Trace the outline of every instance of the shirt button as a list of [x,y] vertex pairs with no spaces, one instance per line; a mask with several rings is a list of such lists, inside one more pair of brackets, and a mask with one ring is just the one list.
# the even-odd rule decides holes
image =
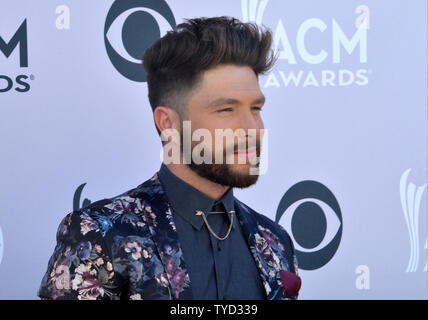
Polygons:
[[217,242],[217,245],[218,251],[221,251],[221,247],[220,242]]

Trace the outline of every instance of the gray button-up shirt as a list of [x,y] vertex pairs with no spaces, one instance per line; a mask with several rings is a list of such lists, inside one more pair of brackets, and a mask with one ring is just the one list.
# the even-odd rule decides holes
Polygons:
[[201,215],[195,215],[196,210],[201,210],[205,212],[209,224],[218,236],[223,237],[227,232],[231,219],[230,214],[226,213],[216,214],[208,214],[214,204],[221,202],[227,212],[235,210],[234,203],[233,188],[229,188],[227,192],[217,201],[204,194],[176,176],[162,163],[158,176],[164,188],[168,200],[171,206],[173,217],[189,275],[194,299],[225,300],[239,299],[254,300],[266,299],[265,291],[257,268],[238,220],[235,213],[231,232],[225,240],[217,240],[209,231]]

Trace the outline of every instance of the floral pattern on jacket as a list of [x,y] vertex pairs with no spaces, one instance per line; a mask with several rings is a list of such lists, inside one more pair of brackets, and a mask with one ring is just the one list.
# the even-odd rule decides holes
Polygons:
[[[43,278],[38,294],[41,298],[52,299],[78,299],[82,300],[111,299],[192,299],[191,282],[187,271],[170,206],[156,172],[153,177],[137,187],[113,198],[97,201],[79,210],[71,212],[61,221],[57,233],[57,244],[49,261],[47,271]],[[297,262],[292,242],[286,231],[282,227],[266,217],[256,212],[235,198],[235,210],[264,285],[267,299],[294,299],[298,296],[287,296],[279,272],[290,272],[297,275]]]

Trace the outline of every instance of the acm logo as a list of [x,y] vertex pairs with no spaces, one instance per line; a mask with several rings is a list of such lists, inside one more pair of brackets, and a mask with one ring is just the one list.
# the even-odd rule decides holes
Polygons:
[[82,204],[80,203],[81,199],[81,195],[84,187],[85,187],[86,183],[84,183],[80,185],[76,190],[73,197],[73,211],[77,211],[91,204],[91,202],[89,199],[85,198],[82,203]]
[[[339,24],[337,17],[332,17],[330,21],[319,18],[309,18],[296,25],[291,23],[287,17],[281,17],[272,28],[274,35],[273,48],[278,57],[279,68],[284,68],[283,70],[273,71],[268,74],[264,86],[265,88],[298,87],[342,87],[354,85],[359,86],[368,86],[372,69],[366,67],[368,62],[368,32],[370,28],[370,8],[365,5],[358,5],[354,11],[354,15],[350,12],[346,13],[346,20],[349,22],[344,25]],[[241,0],[241,8],[244,21],[252,21],[258,24],[262,24],[265,12],[268,7],[269,0]],[[267,23],[273,23],[270,18]],[[281,5],[279,1],[275,5]]]
[[289,233],[293,241],[300,268],[304,270],[313,270],[321,268],[329,262],[335,254],[340,244],[342,235],[343,223],[342,214],[338,201],[332,192],[324,185],[316,181],[307,180],[297,183],[287,190],[280,202],[277,209],[275,221],[278,223],[282,220],[282,224]]
[[412,170],[410,167],[401,175],[400,182],[400,197],[403,213],[406,223],[409,237],[410,247],[410,255],[408,264],[405,272],[417,272],[419,267],[423,267],[423,272],[428,272],[428,261],[422,261],[425,265],[424,267],[420,265],[421,255],[426,259],[426,255],[421,254],[423,249],[428,249],[428,237],[424,239],[424,234],[420,236],[420,231],[424,232],[427,228],[421,224],[422,220],[421,213],[426,216],[426,212],[421,212],[423,196],[427,188],[427,184],[419,186],[409,180],[409,176]]
[[[10,56],[16,49],[19,50],[19,64],[20,68],[28,68],[28,51],[27,28],[27,20],[25,19],[18,28],[12,37],[7,41],[0,35],[0,52],[6,57],[4,58],[9,58]],[[29,75],[21,74],[14,76],[0,74],[0,93],[9,92],[13,87],[16,92],[28,92],[30,89],[30,85],[28,79],[34,80],[34,75],[27,76]]]
[[138,82],[146,82],[146,74],[142,64],[142,57],[146,49],[170,30],[175,28],[176,24],[174,16],[170,8],[164,0],[116,0],[112,5],[106,17],[104,29],[104,40],[107,53],[110,60],[117,71],[123,76],[130,80]]

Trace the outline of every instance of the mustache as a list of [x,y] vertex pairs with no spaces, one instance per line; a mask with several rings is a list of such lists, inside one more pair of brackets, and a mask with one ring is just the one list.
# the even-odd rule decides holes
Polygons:
[[229,153],[229,154],[237,152],[241,150],[247,150],[250,148],[254,148],[255,146],[257,156],[260,156],[261,150],[261,141],[262,140],[258,139],[253,142],[253,141],[249,144],[248,140],[245,144],[242,141],[242,149],[238,148],[240,147],[240,144],[238,143],[230,146],[226,146],[224,149],[224,153],[226,154]]
[[[256,156],[260,157],[261,154],[262,142],[260,138],[251,138],[251,140],[246,140],[245,143],[243,141],[228,145],[224,146],[224,142],[222,146],[214,144],[214,146],[208,146],[206,147],[211,148],[211,152],[214,154],[218,152],[216,148],[222,147],[223,151],[223,157],[226,157],[226,155],[234,154],[236,152],[243,150],[253,149],[255,146]],[[183,141],[183,136],[184,135],[180,134],[180,149],[182,153],[184,144]],[[191,150],[202,142],[191,141]],[[204,148],[201,152],[201,155],[204,156],[205,152],[209,150]],[[242,143],[242,148],[241,146]]]

